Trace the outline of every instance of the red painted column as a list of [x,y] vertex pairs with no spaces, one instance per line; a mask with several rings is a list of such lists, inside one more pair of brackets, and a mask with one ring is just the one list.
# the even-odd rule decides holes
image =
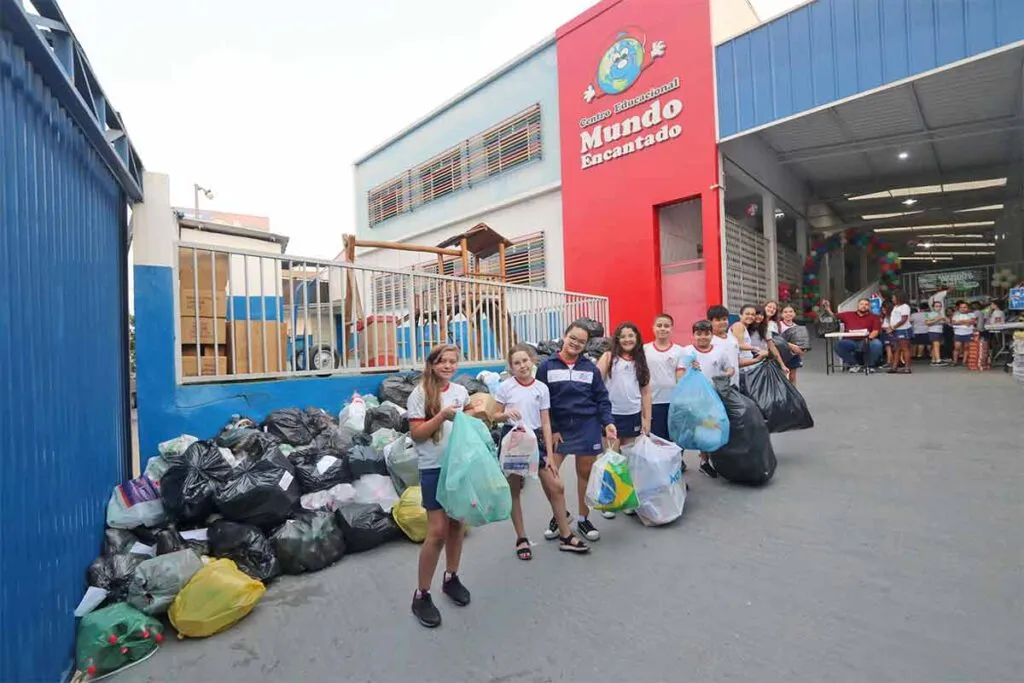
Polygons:
[[609,296],[613,324],[629,318],[645,328],[662,306],[657,207],[700,196],[702,204],[705,298],[714,304],[721,298],[721,268],[719,202],[717,193],[718,161],[715,131],[713,61],[708,0],[605,0],[561,28],[557,34],[564,246],[566,289]]

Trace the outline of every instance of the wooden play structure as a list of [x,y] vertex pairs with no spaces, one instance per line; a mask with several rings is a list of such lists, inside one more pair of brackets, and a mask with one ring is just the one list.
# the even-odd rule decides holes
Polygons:
[[[450,265],[453,273],[457,264],[462,272],[454,272],[460,281],[443,278],[418,279],[413,296],[411,317],[407,321],[412,328],[423,323],[437,323],[441,338],[434,343],[452,342],[459,346],[465,359],[471,361],[502,359],[516,342],[504,286],[507,280],[506,251],[512,243],[482,222],[463,233],[446,240],[434,247],[392,242],[358,240],[352,235],[343,236],[345,261],[356,264],[356,248],[370,248],[426,254],[436,256],[437,275],[445,275]],[[482,272],[482,261],[496,255],[498,259],[498,273]],[[453,332],[450,323],[462,320],[466,321],[466,338]],[[363,308],[358,304],[351,306],[346,301],[346,309],[355,315],[346,320],[360,320]],[[350,286],[345,289],[358,297],[357,288]]]

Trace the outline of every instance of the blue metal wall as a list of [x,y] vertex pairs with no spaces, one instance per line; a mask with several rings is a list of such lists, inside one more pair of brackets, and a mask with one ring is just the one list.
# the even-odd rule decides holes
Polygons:
[[0,681],[57,681],[69,666],[76,626],[72,613],[85,588],[85,570],[100,549],[106,505],[112,486],[123,478],[129,443],[129,416],[126,409],[126,202],[112,174],[33,69],[9,32],[0,29],[0,230],[4,244],[0,255],[0,539]]
[[1003,46],[1024,40],[1024,0],[819,0],[716,47],[716,57],[719,134],[722,138]]

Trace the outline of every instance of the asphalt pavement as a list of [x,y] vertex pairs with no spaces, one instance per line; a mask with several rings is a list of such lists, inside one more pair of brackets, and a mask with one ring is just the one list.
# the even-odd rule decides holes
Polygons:
[[[249,618],[208,640],[168,641],[154,657],[116,677],[121,682],[205,681],[258,683],[263,681],[486,682],[492,683],[709,681],[850,682],[1021,681],[1024,673],[1024,457],[1020,424],[1024,409],[1024,389],[1004,373],[925,368],[910,376],[828,376],[806,369],[798,380],[817,422],[815,429],[773,436],[779,464],[774,480],[762,489],[737,486],[697,474],[695,453],[686,453],[690,490],[683,519],[665,528],[644,528],[632,518],[594,521],[603,533],[589,557],[561,553],[540,534],[551,514],[538,484],[526,489],[527,522],[536,547],[531,563],[516,559],[510,522],[474,529],[467,539],[461,576],[474,595],[470,607],[456,608],[434,587],[444,624],[433,632],[419,626],[409,612],[418,547],[404,541],[344,560],[319,574],[278,579]],[[574,492],[572,467],[562,472]]]

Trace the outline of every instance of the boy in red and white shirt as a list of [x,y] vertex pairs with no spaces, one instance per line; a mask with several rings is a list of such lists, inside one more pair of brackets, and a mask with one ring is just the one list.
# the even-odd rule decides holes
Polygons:
[[676,370],[683,356],[683,347],[672,342],[673,318],[665,313],[661,313],[655,319],[653,328],[655,340],[644,345],[644,352],[650,372],[650,380],[652,407],[651,432],[662,439],[670,440],[668,429],[668,414],[671,395],[676,383]]
[[[683,357],[677,367],[677,378],[681,378],[689,369],[703,373],[709,380],[719,377],[729,377],[731,382],[737,372],[734,346],[725,343],[713,344],[714,336],[712,323],[706,319],[693,324],[693,344],[683,348]],[[718,473],[710,462],[708,453],[700,452],[701,463],[700,468],[702,472],[712,478],[718,478]]]

